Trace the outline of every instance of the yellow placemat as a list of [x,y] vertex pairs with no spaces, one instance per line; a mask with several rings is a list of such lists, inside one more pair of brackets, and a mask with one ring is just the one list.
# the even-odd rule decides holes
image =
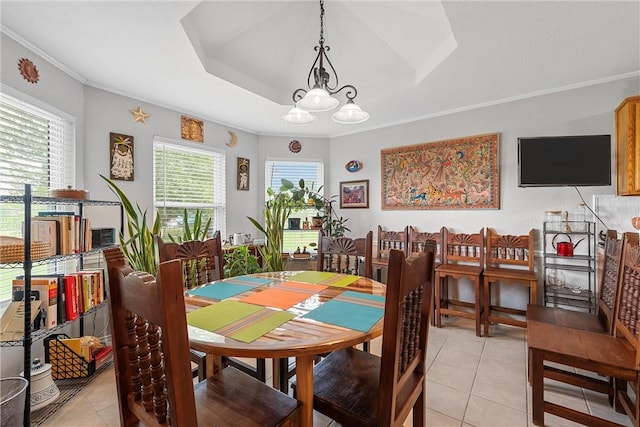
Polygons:
[[320,284],[337,287],[345,287],[359,279],[359,276],[349,275],[327,272],[305,271],[295,275],[290,278],[292,280],[309,283]]

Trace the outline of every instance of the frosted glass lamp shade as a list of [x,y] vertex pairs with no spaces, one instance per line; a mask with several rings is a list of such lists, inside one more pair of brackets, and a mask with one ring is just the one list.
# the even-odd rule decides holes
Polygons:
[[336,122],[344,124],[355,124],[364,122],[369,119],[369,114],[361,109],[358,105],[353,102],[353,100],[349,100],[340,110],[332,115],[332,119]]
[[308,91],[302,99],[297,102],[296,106],[309,112],[321,112],[330,110],[336,108],[340,102],[337,99],[332,97],[326,90],[318,87],[315,87]]
[[288,113],[281,118],[285,121],[290,124],[297,125],[302,125],[309,124],[315,121],[316,117],[312,115],[307,111],[294,106],[294,107],[290,109]]

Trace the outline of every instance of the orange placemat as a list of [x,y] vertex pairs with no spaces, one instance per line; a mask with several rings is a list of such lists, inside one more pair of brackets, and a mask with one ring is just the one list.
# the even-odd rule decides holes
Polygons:
[[288,281],[276,284],[271,288],[253,294],[242,299],[242,302],[283,309],[287,309],[327,288],[327,286],[295,282]]

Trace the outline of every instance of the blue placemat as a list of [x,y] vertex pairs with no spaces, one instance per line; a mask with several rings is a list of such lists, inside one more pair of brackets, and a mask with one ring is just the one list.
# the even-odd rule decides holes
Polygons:
[[225,279],[224,282],[231,283],[243,284],[255,286],[269,284],[274,280],[264,278],[247,276],[236,276],[236,277]]
[[363,332],[367,332],[384,316],[384,310],[380,308],[336,300],[335,299],[327,302],[303,316],[303,317]]
[[217,282],[205,286],[194,289],[188,291],[187,294],[194,296],[201,296],[218,300],[222,300],[242,293],[255,287],[256,286],[245,285],[223,282]]

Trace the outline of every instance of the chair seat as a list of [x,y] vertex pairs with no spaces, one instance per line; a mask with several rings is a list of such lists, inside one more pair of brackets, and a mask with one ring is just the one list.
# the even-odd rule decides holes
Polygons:
[[436,273],[453,275],[457,274],[472,275],[479,275],[483,274],[483,267],[479,266],[468,265],[460,264],[439,264],[435,269]]
[[535,272],[527,270],[521,269],[517,269],[494,267],[488,267],[483,270],[483,275],[485,279],[492,280],[490,279],[515,280],[525,282],[537,281],[537,278]]
[[[635,381],[637,373],[635,349],[625,339],[583,330],[578,330],[540,322],[528,322],[527,329],[527,340],[529,348],[535,351],[543,351],[547,355],[545,359],[562,363],[563,360],[571,360],[575,366],[594,371],[604,375],[612,375],[618,378],[626,378],[630,381]],[[578,366],[577,361],[584,361],[584,366]]]
[[379,380],[381,360],[378,356],[352,348],[332,352],[314,368],[314,408],[322,413],[344,425],[353,426],[376,426],[379,389]]
[[[207,380],[196,384],[195,389],[195,396],[198,422],[199,426],[227,426],[250,427],[279,426],[288,422],[292,411],[298,406],[298,402],[290,397],[241,372],[233,367],[227,367]],[[230,420],[234,420],[234,424],[229,424]]]
[[559,325],[573,329],[584,330],[592,332],[605,334],[608,332],[605,325],[601,322],[599,317],[592,313],[573,311],[565,309],[552,307],[547,307],[535,304],[528,304],[526,313],[527,323],[532,321]]

